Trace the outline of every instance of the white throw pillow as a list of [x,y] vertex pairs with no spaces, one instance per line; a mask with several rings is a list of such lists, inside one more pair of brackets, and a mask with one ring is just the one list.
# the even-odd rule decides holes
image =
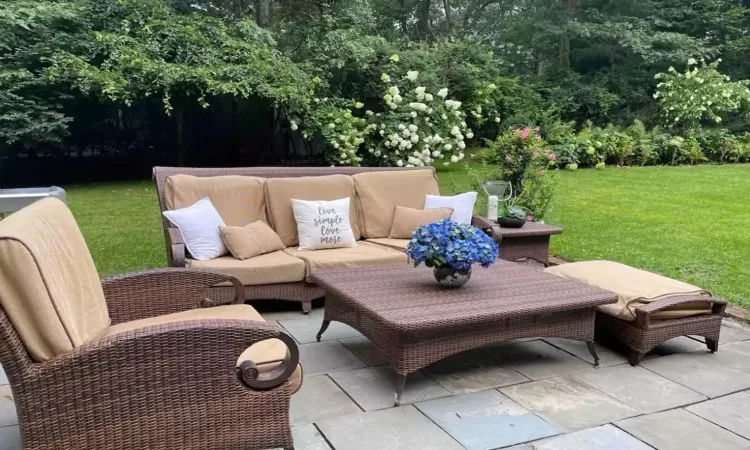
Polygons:
[[295,199],[291,200],[299,238],[299,250],[310,250],[331,248],[356,247],[356,241],[350,223],[350,197],[329,201],[308,201]]
[[193,259],[204,261],[213,259],[223,255],[228,252],[221,238],[220,228],[226,225],[208,197],[204,198],[189,207],[176,210],[164,211],[163,215],[175,226],[179,229],[188,251]]
[[444,196],[426,195],[425,200],[424,209],[443,208],[453,208],[454,212],[451,216],[451,220],[458,223],[471,224],[474,206],[477,198],[477,192],[469,192],[453,196]]

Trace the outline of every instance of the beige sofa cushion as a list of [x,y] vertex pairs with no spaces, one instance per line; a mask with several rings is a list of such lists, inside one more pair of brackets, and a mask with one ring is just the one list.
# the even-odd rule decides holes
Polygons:
[[170,210],[188,207],[202,199],[208,197],[224,221],[228,226],[244,226],[257,220],[266,221],[264,186],[265,179],[251,176],[231,176],[199,177],[181,174],[167,177],[164,192],[166,208]]
[[334,200],[350,197],[350,225],[357,241],[361,236],[356,212],[354,183],[351,177],[346,175],[330,175],[325,176],[286,178],[271,178],[266,181],[266,196],[270,223],[283,242],[288,247],[299,245],[297,226],[294,216],[291,199],[308,200]]
[[243,260],[265,254],[284,249],[285,247],[278,235],[264,222],[259,220],[242,227],[227,226],[220,228],[221,237],[225,245],[231,254],[237,259]]
[[353,268],[400,264],[405,264],[407,260],[405,253],[382,246],[359,241],[357,247],[346,248],[315,250],[300,250],[296,248],[288,248],[283,251],[304,261],[306,265],[306,272],[308,276],[316,270],[345,268]]
[[393,223],[388,237],[395,239],[410,239],[417,228],[443,219],[450,218],[453,212],[453,208],[449,208],[417,209],[400,206],[396,206],[394,216]]
[[72,215],[64,203],[56,199],[48,198],[36,202],[24,209],[0,221],[0,303],[34,361],[46,361],[80,346],[99,337],[110,324],[107,306],[96,269],[86,244]]
[[357,204],[363,238],[383,238],[388,237],[393,221],[396,205],[417,209],[423,209],[426,195],[439,195],[439,189],[437,179],[431,169],[407,171],[388,171],[360,173],[353,176],[357,193]]
[[[193,268],[218,270],[228,273],[236,278],[245,286],[300,282],[305,279],[305,264],[302,260],[293,257],[280,250],[244,260],[239,260],[229,256],[221,257],[208,261],[187,260],[187,266]],[[231,285],[228,283],[223,283],[219,285]]]
[[[618,303],[600,306],[599,309],[606,314],[622,319],[631,321],[636,319],[635,311],[637,307],[662,299],[676,296],[693,295],[711,297],[709,292],[693,285],[618,263],[609,261],[588,261],[561,265],[545,269],[545,271],[565,278],[574,279],[616,293],[618,297]],[[707,302],[694,302],[675,306],[651,314],[650,318],[659,319],[679,318],[711,313],[711,304]]]
[[[106,330],[105,337],[111,336],[121,333],[151,326],[197,320],[244,320],[260,322],[266,322],[255,309],[248,305],[226,305],[209,308],[188,310],[181,312],[144,319],[112,325]],[[279,365],[279,361],[285,358],[288,352],[286,345],[278,339],[270,339],[256,343],[243,352],[236,363],[237,367],[244,361],[253,360],[261,371],[270,371]],[[293,393],[297,392],[302,382],[302,366],[298,365],[297,370],[289,377]]]
[[375,244],[402,251],[405,251],[410,239],[403,239],[381,238],[377,238],[375,239],[368,239],[366,242]]

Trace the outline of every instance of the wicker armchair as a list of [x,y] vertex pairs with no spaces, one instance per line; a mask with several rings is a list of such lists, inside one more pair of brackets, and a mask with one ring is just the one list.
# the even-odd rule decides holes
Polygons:
[[[298,350],[292,339],[272,325],[265,323],[250,306],[238,304],[197,310],[212,303],[205,299],[211,286],[227,282],[234,287],[236,304],[244,302],[244,289],[238,281],[225,274],[203,270],[163,269],[111,277],[89,286],[85,273],[94,266],[68,209],[58,200],[42,200],[0,222],[0,362],[8,375],[18,414],[23,450],[82,449],[244,449],[293,448],[288,412],[294,377],[299,385]],[[81,310],[81,292],[101,293],[106,301],[105,320],[100,330],[80,320],[86,315],[97,315],[90,302]],[[283,344],[286,356],[263,361],[249,359],[251,347],[260,342],[264,347],[259,354],[269,357],[267,342]],[[52,339],[55,328],[71,341]],[[51,305],[58,314],[42,318],[45,309]],[[51,233],[51,241],[41,245],[36,241]]]

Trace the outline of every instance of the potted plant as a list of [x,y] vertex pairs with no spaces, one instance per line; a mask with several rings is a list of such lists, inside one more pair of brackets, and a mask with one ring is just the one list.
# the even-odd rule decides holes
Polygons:
[[523,227],[527,220],[527,214],[525,210],[515,205],[515,200],[508,202],[503,202],[498,209],[498,223],[501,227],[512,228],[518,228]]
[[441,286],[448,287],[460,287],[466,284],[470,278],[473,264],[480,264],[484,269],[494,263],[498,255],[499,247],[492,239],[480,229],[467,224],[460,224],[447,219],[420,227],[414,232],[412,239],[407,243],[406,253],[414,262],[415,268],[423,263],[433,269],[434,277]]

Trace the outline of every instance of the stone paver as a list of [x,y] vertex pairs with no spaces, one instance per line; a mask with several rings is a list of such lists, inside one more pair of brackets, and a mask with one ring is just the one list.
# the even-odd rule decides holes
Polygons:
[[327,443],[319,431],[313,424],[293,428],[292,433],[295,450],[331,450],[331,447]]
[[10,427],[4,427],[0,428],[0,450],[21,450],[20,434],[18,426],[12,426]]
[[658,450],[714,449],[729,450],[747,450],[750,446],[750,442],[701,418],[682,409],[677,409],[633,418],[614,423],[619,427]]
[[415,406],[468,450],[483,450],[503,447],[555,435],[562,431],[520,406],[497,391],[487,391],[462,395],[419,403]]
[[328,376],[316,376],[305,379],[299,392],[292,396],[290,408],[291,424],[295,426],[309,424],[325,419],[346,415],[360,413],[360,409]]
[[[301,306],[295,302],[276,301],[274,305],[268,305],[269,300],[262,300],[257,302],[250,302],[251,306],[255,307],[263,318],[267,321],[294,320],[301,319],[309,319],[322,320],[324,313],[324,307],[320,306],[313,308],[310,313],[306,315],[302,313]],[[253,306],[257,304],[258,306]]]
[[9,384],[9,381],[1,365],[0,368],[0,385],[4,385]]
[[687,410],[709,421],[750,440],[750,393],[744,392],[734,394],[688,407]]
[[704,342],[694,340],[688,337],[678,337],[660,344],[649,352],[646,357],[647,359],[652,356],[666,356],[674,354],[697,352],[708,352],[708,348]]
[[[731,325],[728,324],[722,325],[719,342],[721,345],[750,340],[750,330],[743,328],[741,325],[732,323]],[[704,338],[700,336],[693,337],[701,342],[704,342]]]
[[338,341],[328,341],[319,343],[299,345],[300,355],[300,361],[304,368],[304,374],[307,376],[312,376],[324,374],[332,372],[362,368],[368,365],[360,359]]
[[682,353],[642,361],[641,366],[675,382],[711,398],[750,388],[750,375],[720,364],[720,360],[716,357],[726,352],[724,347],[716,354],[704,353]]
[[[304,344],[317,342],[316,336],[322,325],[322,318],[310,318],[306,319],[282,320],[278,323],[290,333],[298,343]],[[329,327],[322,336],[321,341],[327,341],[357,336],[361,336],[361,333],[349,326],[340,322],[331,322]]]
[[522,343],[515,343],[485,348],[484,350],[495,357],[499,362],[512,368],[532,380],[538,380],[592,369],[592,365],[580,359],[541,340],[536,340]]
[[470,351],[450,357],[429,366],[423,372],[453,394],[463,394],[507,386],[528,381],[530,380],[512,369],[503,366],[493,357],[483,352],[477,351]]
[[10,385],[0,386],[0,427],[5,427],[19,424],[18,423],[17,414],[11,390]]
[[[554,346],[574,355],[590,364],[594,364],[594,360],[589,351],[586,342],[574,340],[558,338],[548,338],[544,340]],[[600,366],[605,367],[627,363],[627,357],[597,343],[595,346],[597,354],[600,359]]]
[[402,449],[459,450],[463,450],[462,446],[421,413],[413,406],[409,405],[401,407],[326,420],[317,424],[319,428],[336,450],[369,450]]
[[[396,374],[390,366],[379,366],[350,371],[338,372],[330,374],[331,378],[365,411],[370,411],[394,407],[395,384]],[[448,391],[420,372],[416,372],[408,376],[402,398],[402,404],[413,403],[452,395]]]
[[501,392],[524,407],[529,409],[553,424],[571,431],[575,431],[599,425],[637,415],[637,411],[598,391],[572,376],[564,376],[503,388]]
[[643,413],[647,414],[665,410],[706,400],[706,397],[643,368],[623,365],[572,375],[575,377],[627,405]]
[[528,444],[511,447],[505,450],[652,450],[652,448],[621,430],[609,424],[598,427],[584,430],[560,436],[545,439]]
[[375,347],[370,340],[363,336],[356,337],[339,339],[347,348],[370,366],[374,366],[383,365],[388,363],[381,351]]

